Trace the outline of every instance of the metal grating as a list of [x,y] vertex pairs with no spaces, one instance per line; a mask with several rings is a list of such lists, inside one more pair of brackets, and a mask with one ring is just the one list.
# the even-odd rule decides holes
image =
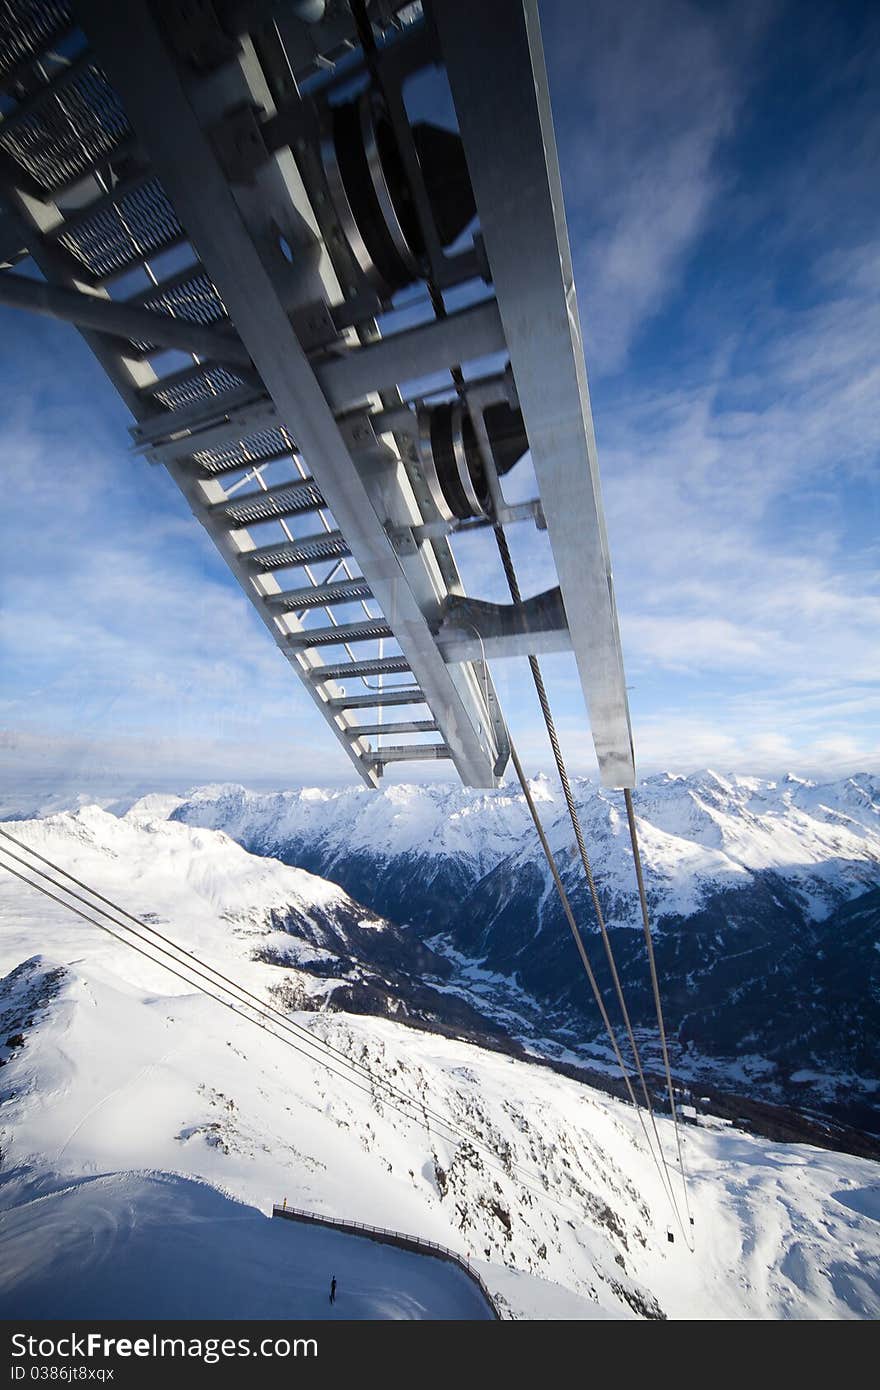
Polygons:
[[242,379],[224,367],[214,366],[197,372],[163,387],[161,382],[150,392],[154,397],[170,410],[215,396],[219,396],[242,385]]
[[245,553],[244,557],[251,566],[263,571],[269,571],[309,563],[315,560],[330,559],[351,555],[350,549],[344,536],[337,530],[291,542],[286,542],[264,547]]
[[291,451],[287,436],[279,429],[274,428],[252,433],[239,441],[223,446],[198,450],[191,455],[192,460],[205,474],[212,475],[231,471],[264,461],[289,455]]
[[[175,318],[207,326],[211,326],[226,317],[225,307],[207,275],[201,273],[185,280],[179,279],[160,293],[132,298],[131,302],[155,312],[164,313]],[[132,340],[133,346],[142,353],[147,354],[156,346],[143,340]]]
[[367,618],[362,621],[321,628],[307,629],[285,635],[287,642],[293,646],[305,648],[387,639],[393,638],[393,631],[386,621],[380,618],[374,619]]
[[414,705],[427,703],[423,692],[419,687],[415,686],[410,689],[394,689],[353,694],[346,694],[330,698],[326,703],[330,709],[339,710],[372,709],[371,708]]
[[263,603],[268,607],[285,611],[305,611],[309,609],[337,604],[343,604],[373,597],[369,584],[364,579],[356,578],[351,580],[343,580],[290,591],[261,595]]
[[0,77],[12,72],[15,67],[38,56],[57,33],[73,24],[70,5],[61,0],[3,0],[0,6],[0,25],[3,31],[3,47],[0,51]]
[[371,756],[374,763],[383,766],[390,763],[407,761],[449,759],[453,756],[451,750],[446,743],[423,743],[410,745],[383,747],[376,750]]
[[222,516],[235,526],[243,526],[317,510],[325,505],[322,494],[312,479],[303,480],[237,498],[233,501],[220,503],[211,509],[213,513]]
[[59,238],[62,245],[95,275],[104,276],[127,269],[182,238],[184,232],[157,178],[151,178],[144,184],[119,198],[113,205],[103,207],[91,217],[86,216]]
[[156,292],[142,299],[143,307],[159,312],[165,312],[190,322],[195,322],[209,326],[226,317],[226,310],[222,300],[209,277],[202,271],[168,288],[159,287]]
[[390,674],[404,674],[411,670],[405,657],[384,657],[367,660],[328,665],[318,668],[312,673],[317,681],[337,681]]
[[95,163],[108,154],[131,130],[118,98],[97,64],[91,64],[57,93],[47,90],[45,99],[5,130],[0,123],[0,146],[45,190],[52,191],[87,174]]
[[403,734],[439,732],[438,726],[432,719],[425,720],[387,721],[379,723],[352,725],[347,728],[346,732],[349,737],[354,738],[390,736]]

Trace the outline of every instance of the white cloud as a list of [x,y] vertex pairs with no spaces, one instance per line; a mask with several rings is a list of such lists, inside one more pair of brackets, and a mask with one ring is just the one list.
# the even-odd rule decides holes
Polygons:
[[747,89],[749,61],[758,32],[770,17],[773,5],[744,4],[706,7],[683,0],[598,1],[580,10],[558,0],[544,5],[547,56],[569,222],[573,229],[575,271],[591,371],[614,371],[624,362],[633,336],[659,306],[680,273],[683,260],[701,230],[721,184],[715,157]]

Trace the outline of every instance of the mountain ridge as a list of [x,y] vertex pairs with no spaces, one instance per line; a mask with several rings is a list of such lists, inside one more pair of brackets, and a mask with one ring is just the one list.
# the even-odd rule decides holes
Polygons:
[[[880,1013],[880,955],[864,943],[873,932],[880,940],[880,909],[870,894],[880,885],[880,779],[867,772],[823,783],[788,775],[776,780],[705,772],[684,777],[664,773],[641,783],[635,801],[664,1000],[681,1075],[707,1081],[718,1063],[756,1095],[818,1111],[877,1133],[878,1070],[874,1050]],[[433,784],[427,787],[396,785],[381,792],[302,790],[266,795],[231,786],[197,789],[172,809],[171,818],[188,824],[221,826],[255,853],[270,853],[338,881],[354,896],[408,928],[455,964],[454,981],[480,1008],[510,1010],[512,1031],[553,1055],[601,1042],[600,1031],[572,961],[568,930],[522,798],[506,787],[489,794]],[[634,1024],[653,1047],[653,1006],[647,979],[629,837],[621,797],[583,778],[572,784]],[[532,783],[571,902],[588,938],[595,932],[594,914],[561,792],[545,777]],[[845,908],[865,896],[872,923],[855,931]],[[594,951],[594,968],[606,994],[611,986],[602,950]],[[856,952],[863,977],[859,979],[845,962]],[[808,1084],[790,1078],[812,1070],[817,1078]]]
[[[788,775],[776,780],[705,772],[684,777],[666,773],[642,782],[635,798],[666,1018],[677,1074],[684,1083],[720,1086],[878,1134],[880,981],[880,899],[880,779],[867,772],[823,783]],[[150,795],[110,807],[121,826],[185,825],[195,832],[229,834],[243,849],[327,878],[387,923],[384,956],[356,941],[357,924],[311,962],[309,991],[335,992],[338,1006],[387,1014],[392,1008],[424,1025],[508,1038],[535,1053],[580,1065],[609,1067],[608,1047],[572,954],[569,933],[521,795],[507,787],[482,793],[451,786],[394,784],[377,793],[355,788],[261,793],[227,784],[193,790],[187,796]],[[623,985],[640,1043],[654,1068],[660,1065],[623,798],[576,778],[574,788]],[[532,784],[605,997],[613,991],[561,792],[542,776]],[[291,948],[274,943],[266,958],[284,964]]]

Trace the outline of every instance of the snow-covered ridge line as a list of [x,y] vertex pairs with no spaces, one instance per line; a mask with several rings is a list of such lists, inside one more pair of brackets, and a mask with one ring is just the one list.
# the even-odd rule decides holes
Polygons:
[[[778,781],[706,772],[685,777],[664,774],[644,780],[635,794],[646,869],[662,912],[684,916],[697,910],[704,887],[737,887],[749,883],[753,875],[770,869],[802,881],[811,914],[821,919],[835,903],[880,882],[880,779],[868,773],[821,785],[790,775]],[[540,863],[541,855],[521,793],[508,787],[487,793],[435,785],[392,785],[376,793],[359,788],[306,789],[260,794],[233,785],[198,788],[170,808],[169,816],[184,823],[223,830],[251,850],[307,863],[332,879],[335,865],[358,858],[386,864],[395,860],[417,860],[427,874],[452,861],[468,887],[508,859],[514,864]],[[625,905],[620,925],[635,922],[631,855],[621,797],[584,778],[573,784],[588,843],[612,901]],[[559,788],[542,776],[533,782],[553,847],[566,860],[572,848],[572,834]],[[137,801],[124,814],[140,818],[147,808]]]

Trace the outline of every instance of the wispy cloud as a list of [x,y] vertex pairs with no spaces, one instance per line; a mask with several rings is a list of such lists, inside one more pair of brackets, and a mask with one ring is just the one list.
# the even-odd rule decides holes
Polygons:
[[575,270],[591,370],[595,374],[621,367],[635,334],[664,299],[703,226],[723,179],[715,156],[748,90],[748,61],[759,33],[773,12],[773,5],[753,3],[707,7],[684,0],[631,0],[626,4],[597,0],[580,8],[557,0],[541,5],[546,27],[545,39],[569,222],[573,233]]

